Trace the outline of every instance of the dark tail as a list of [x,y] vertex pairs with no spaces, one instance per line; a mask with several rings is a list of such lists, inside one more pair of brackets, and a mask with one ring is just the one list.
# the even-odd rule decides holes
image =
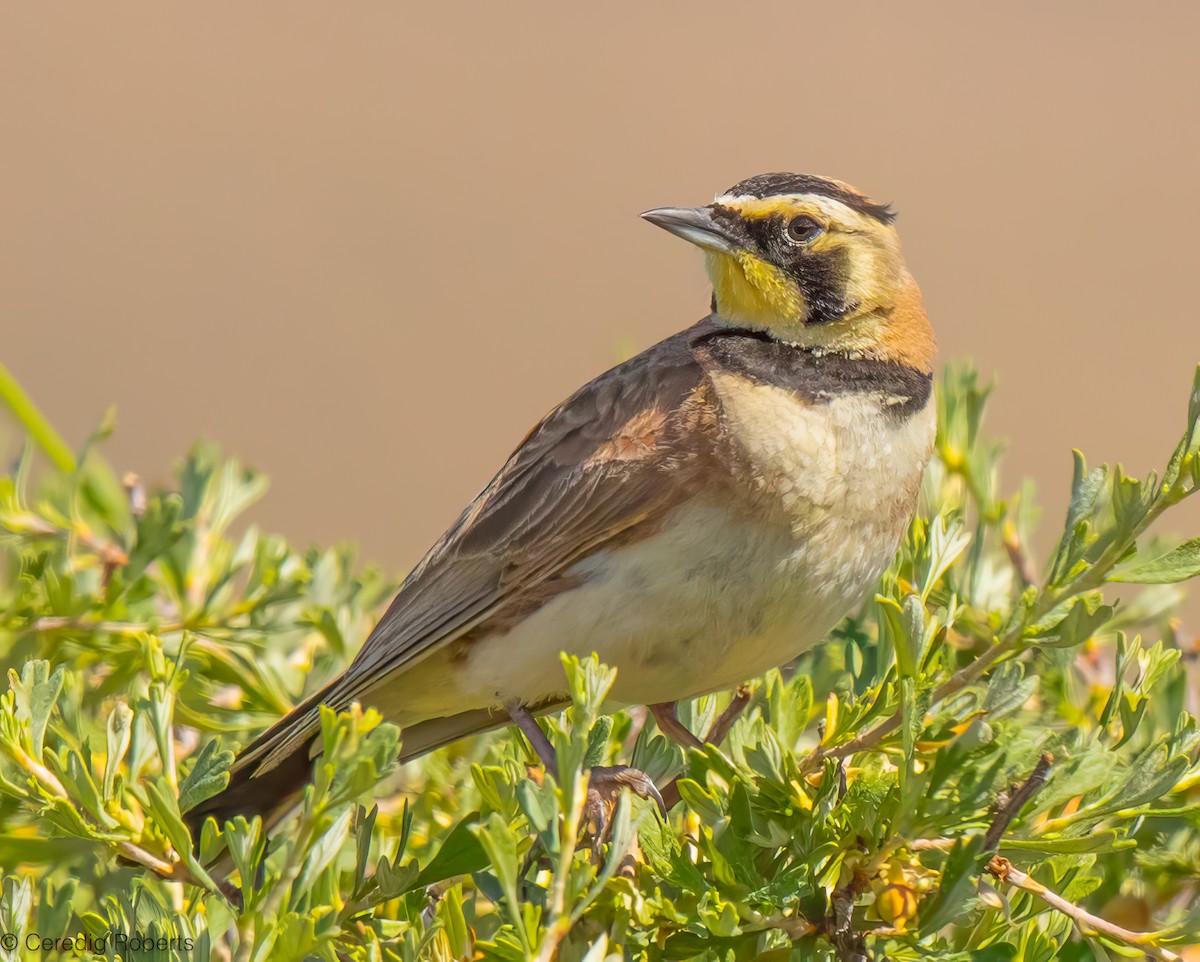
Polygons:
[[218,794],[201,802],[184,814],[184,820],[196,841],[207,817],[212,815],[219,826],[240,814],[249,820],[258,815],[269,828],[299,801],[305,787],[311,781],[313,760],[310,756],[310,742],[305,742],[269,771],[259,774],[255,774],[255,765],[233,770],[229,784]]
[[[259,815],[268,828],[289,811],[299,800],[312,775],[312,745],[319,731],[319,707],[329,690],[324,688],[295,708],[242,750],[231,766],[229,784],[216,795],[200,802],[182,816],[197,843],[206,817],[212,815],[219,826],[239,815],[250,819]],[[283,753],[278,761],[267,761],[277,753]]]
[[[239,815],[251,819],[260,816],[268,830],[300,801],[304,788],[311,781],[313,763],[312,748],[319,731],[319,707],[328,689],[316,693],[256,739],[239,754],[233,765],[229,784],[218,794],[199,803],[183,815],[196,841],[206,818],[212,815],[219,825]],[[401,763],[467,736],[500,727],[510,722],[505,712],[475,709],[406,726],[402,733]],[[538,707],[539,713],[562,707],[556,703]],[[266,767],[267,760],[280,753],[283,757]]]

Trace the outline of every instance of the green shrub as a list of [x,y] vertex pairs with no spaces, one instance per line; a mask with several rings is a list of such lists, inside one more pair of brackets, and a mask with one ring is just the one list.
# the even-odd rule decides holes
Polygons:
[[[196,858],[180,813],[221,787],[233,750],[345,665],[395,587],[373,569],[360,569],[348,548],[301,552],[236,520],[265,490],[262,477],[202,445],[182,460],[175,490],[148,493],[118,480],[92,443],[72,454],[1,368],[0,391],[31,439],[0,487],[0,644],[10,683],[0,706],[0,959],[51,956],[39,941],[73,939],[68,953],[80,958],[381,959],[834,959],[1091,960],[1118,956],[1170,959],[1200,937],[1200,738],[1171,617],[1181,581],[1200,572],[1200,538],[1169,550],[1146,536],[1150,524],[1200,482],[1200,373],[1191,393],[1185,434],[1160,479],[1131,480],[1118,468],[1089,469],[1077,453],[1068,518],[1051,556],[1037,568],[1030,557],[1031,488],[1001,497],[997,446],[979,433],[987,391],[966,368],[950,368],[939,388],[940,433],[922,510],[877,598],[796,663],[759,680],[724,746],[682,754],[640,712],[600,713],[614,673],[592,659],[563,658],[574,707],[548,722],[560,769],[540,779],[528,744],[513,731],[470,739],[398,770],[393,761],[402,734],[369,710],[322,718],[324,752],[300,814],[266,839],[260,824],[236,820],[222,830],[237,870],[226,880],[205,873],[219,831],[209,822]],[[610,841],[598,845],[580,824],[588,764],[626,760],[661,780],[677,772],[683,801],[666,824],[640,799],[619,802]],[[702,732],[731,702],[725,693],[683,707],[684,723]],[[1116,583],[1145,584],[1119,605]]]

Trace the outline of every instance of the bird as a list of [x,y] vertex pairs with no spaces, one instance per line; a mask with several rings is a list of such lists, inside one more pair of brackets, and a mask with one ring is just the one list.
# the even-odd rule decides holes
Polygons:
[[[548,768],[554,753],[536,718],[569,704],[560,652],[597,656],[618,671],[609,698],[617,704],[648,706],[665,734],[689,746],[701,741],[678,721],[676,702],[740,685],[800,656],[861,604],[887,568],[916,510],[921,479],[934,447],[936,421],[932,384],[936,341],[916,282],[905,264],[891,208],[841,181],[811,174],[767,173],[741,181],[704,206],[649,209],[641,218],[702,249],[711,283],[710,311],[703,319],[588,382],[534,426],[489,483],[414,568],[346,671],[255,739],[235,758],[226,788],[186,813],[194,831],[208,818],[261,817],[272,826],[299,802],[320,746],[320,708],[372,707],[402,729],[402,762],[475,733],[516,723]],[[620,765],[591,770],[593,791],[625,785],[662,803],[657,788],[642,772]]]

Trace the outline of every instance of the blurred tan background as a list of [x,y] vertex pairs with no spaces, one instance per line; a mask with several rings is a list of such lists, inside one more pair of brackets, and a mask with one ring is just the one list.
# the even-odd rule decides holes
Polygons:
[[[270,473],[274,486],[257,519],[300,542],[352,539],[391,570],[407,569],[480,488],[533,421],[591,375],[705,314],[707,293],[699,254],[635,216],[649,206],[699,203],[751,173],[785,169],[832,174],[896,204],[910,265],[922,284],[946,358],[969,355],[1000,379],[990,426],[1012,440],[1007,480],[1033,473],[1048,512],[1042,548],[1058,529],[1075,446],[1141,474],[1162,464],[1180,430],[1191,370],[1200,357],[1200,308],[1194,295],[1200,242],[1199,6],[1181,3],[811,4],[567,4],[6,4],[0,14],[0,355],[74,446],[116,402],[120,428],[108,451],[117,466],[159,481],[195,437],[208,436]],[[1172,524],[1200,534],[1200,504]]]

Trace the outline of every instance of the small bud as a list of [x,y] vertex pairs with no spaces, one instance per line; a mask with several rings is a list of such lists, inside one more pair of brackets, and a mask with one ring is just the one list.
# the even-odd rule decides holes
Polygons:
[[921,897],[913,886],[903,864],[899,862],[894,862],[889,866],[886,877],[887,883],[876,891],[875,910],[880,919],[902,933],[906,931],[909,922],[916,918]]
[[147,506],[147,496],[144,484],[138,475],[133,472],[127,472],[122,479],[122,484],[125,489],[129,503],[131,513],[136,518],[140,518],[145,513]]
[[909,921],[916,917],[919,900],[915,891],[907,884],[893,883],[884,887],[876,897],[876,909],[881,919],[890,924],[899,932],[904,932]]

